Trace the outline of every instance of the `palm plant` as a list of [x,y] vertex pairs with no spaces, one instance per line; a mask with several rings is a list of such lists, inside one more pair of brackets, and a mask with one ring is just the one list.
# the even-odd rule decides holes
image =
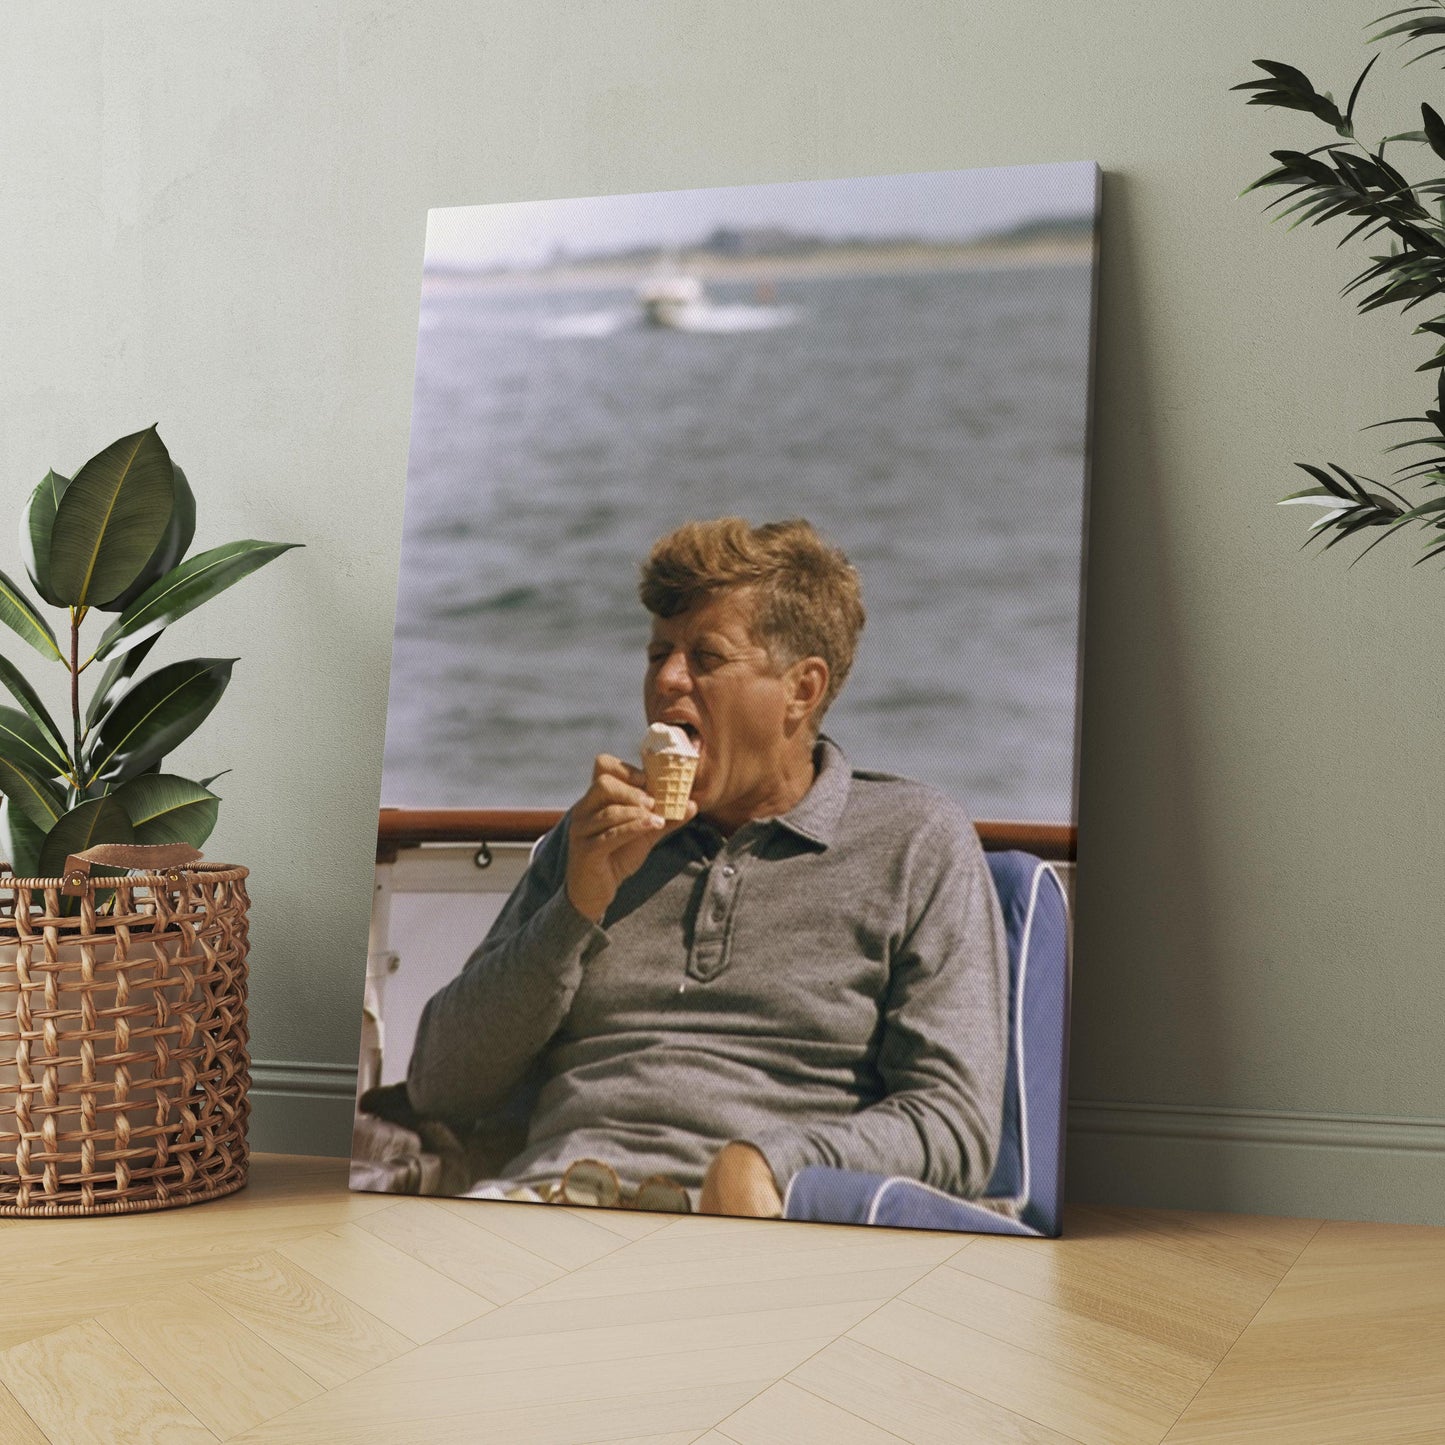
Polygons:
[[[1247,103],[1309,112],[1339,137],[1309,151],[1279,150],[1271,153],[1277,165],[1240,194],[1267,187],[1286,188],[1266,209],[1283,206],[1279,217],[1294,216],[1289,228],[1344,218],[1352,223],[1339,246],[1359,237],[1389,243],[1342,291],[1356,296],[1360,313],[1398,305],[1403,313],[1431,303],[1434,311],[1445,294],[1445,176],[1411,181],[1386,154],[1390,147],[1424,146],[1432,160],[1445,160],[1445,120],[1428,104],[1421,104],[1422,128],[1388,135],[1371,149],[1355,136],[1355,108],[1366,78],[1380,57],[1377,53],[1362,70],[1342,113],[1330,93],[1318,93],[1309,78],[1296,67],[1264,59],[1253,62],[1266,75],[1232,88],[1254,92]],[[1437,373],[1434,401],[1422,414],[1372,425],[1425,427],[1425,432],[1385,448],[1389,452],[1422,450],[1397,470],[1399,484],[1423,488],[1424,500],[1413,502],[1389,484],[1357,475],[1337,464],[1296,463],[1318,484],[1287,496],[1282,503],[1323,506],[1326,513],[1311,525],[1308,542],[1331,533],[1326,549],[1358,533],[1378,532],[1355,560],[1401,529],[1413,525],[1426,529],[1426,548],[1415,564],[1445,553],[1445,498],[1436,490],[1445,487],[1445,316],[1443,312],[1419,323],[1414,333],[1436,337],[1437,349],[1417,370]],[[1372,22],[1385,27],[1368,44],[1399,36],[1401,48],[1427,41],[1432,47],[1412,56],[1407,65],[1445,51],[1445,0],[1424,0]]]
[[[31,495],[21,518],[20,543],[26,569],[38,597],[69,614],[60,639],[33,602],[10,577],[0,572],[0,619],[36,651],[69,671],[70,728],[63,732],[17,666],[0,655],[0,683],[20,707],[0,706],[0,848],[18,876],[58,876],[67,856],[101,843],[203,843],[215,826],[220,800],[209,786],[220,773],[197,782],[162,770],[163,757],[193,733],[217,704],[230,679],[234,658],[196,658],[168,664],[138,679],[135,674],[169,625],[296,544],[241,540],[184,559],[195,533],[195,496],[153,427],[113,442],[68,479],[51,470]],[[114,615],[87,654],[81,643],[81,628],[93,611]],[[98,663],[104,666],[82,712],[80,676]]]

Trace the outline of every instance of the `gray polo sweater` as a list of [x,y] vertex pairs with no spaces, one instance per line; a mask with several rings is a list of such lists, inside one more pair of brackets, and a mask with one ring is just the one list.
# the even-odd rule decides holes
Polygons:
[[564,890],[567,819],[551,832],[480,948],[424,1009],[409,1067],[408,1093],[419,1112],[472,1122],[494,1107],[537,1062],[544,1080],[523,1151],[503,1172],[522,1184],[554,1180],[577,1158],[607,1160],[627,1183],[663,1173],[696,1190],[715,1152],[731,1139],[751,1142],[765,1154],[781,1187],[809,1164],[904,1175],[955,1193],[977,1194],[987,1181],[997,1151],[1006,1056],[1007,958],[999,908],[976,832],[962,810],[938,793],[910,781],[852,769],[835,743],[821,738],[816,779],[806,797],[784,817],[751,821],[727,839],[698,819],[660,841],[596,926],[572,906]]

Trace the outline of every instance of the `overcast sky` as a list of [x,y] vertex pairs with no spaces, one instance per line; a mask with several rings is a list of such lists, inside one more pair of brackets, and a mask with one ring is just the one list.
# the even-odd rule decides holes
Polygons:
[[1036,219],[1092,215],[1097,171],[1093,162],[1069,163],[802,182],[435,209],[428,216],[426,259],[431,266],[524,266],[544,263],[561,248],[572,254],[610,251],[637,245],[681,246],[697,241],[719,226],[750,227],[773,225],[830,238],[912,236],[938,241],[966,241]]

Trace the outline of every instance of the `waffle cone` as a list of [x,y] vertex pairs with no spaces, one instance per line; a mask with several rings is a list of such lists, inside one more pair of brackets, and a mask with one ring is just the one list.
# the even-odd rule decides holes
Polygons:
[[645,755],[644,761],[647,789],[657,804],[660,815],[669,821],[678,821],[684,818],[698,762],[696,757],[661,753]]

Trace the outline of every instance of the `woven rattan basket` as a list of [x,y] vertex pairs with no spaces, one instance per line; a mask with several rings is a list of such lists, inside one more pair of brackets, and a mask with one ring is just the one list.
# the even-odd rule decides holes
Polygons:
[[[246,1183],[249,1068],[246,1004],[247,868],[204,863],[187,845],[98,847],[68,859],[64,878],[30,879],[0,875],[0,1217],[118,1214],[187,1205],[234,1192]],[[90,865],[159,870],[90,878]]]

